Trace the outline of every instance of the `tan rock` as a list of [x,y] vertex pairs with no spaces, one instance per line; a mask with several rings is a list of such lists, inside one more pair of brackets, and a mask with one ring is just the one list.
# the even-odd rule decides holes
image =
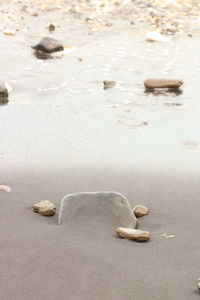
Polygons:
[[151,78],[153,79],[148,79],[144,81],[144,83],[145,87],[149,89],[160,88],[179,88],[183,83],[184,82],[180,79],[155,79]]
[[124,238],[137,241],[148,241],[150,239],[150,235],[147,231],[143,231],[135,229],[122,227],[118,227],[116,231],[117,235],[123,238]]
[[134,207],[133,210],[134,213],[136,217],[141,217],[147,215],[149,212],[148,208],[145,208],[147,207],[140,205],[138,205]]
[[53,216],[55,214],[56,210],[56,208],[54,204],[47,200],[43,200],[45,201],[42,201],[34,205],[33,208],[34,212],[38,213],[44,216]]
[[104,88],[105,89],[112,88],[116,86],[117,82],[116,81],[112,81],[106,80],[104,82],[103,80]]

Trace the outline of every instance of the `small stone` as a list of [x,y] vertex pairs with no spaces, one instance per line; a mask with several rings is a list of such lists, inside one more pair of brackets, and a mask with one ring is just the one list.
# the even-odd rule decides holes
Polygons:
[[8,90],[4,82],[0,82],[0,104],[6,104],[8,101]]
[[16,30],[8,29],[4,29],[3,31],[4,35],[13,36],[17,35],[16,34]]
[[34,205],[33,208],[34,212],[38,213],[44,216],[53,216],[55,214],[56,210],[56,208],[54,204],[47,200],[43,200],[45,201],[42,201]]
[[56,27],[53,23],[50,23],[48,26],[48,28],[50,32],[55,31]]
[[148,214],[149,212],[148,208],[145,208],[147,207],[140,205],[138,205],[134,207],[133,210],[134,213],[136,217],[142,217]]
[[147,89],[162,88],[167,88],[176,89],[180,87],[183,83],[184,82],[180,79],[148,79],[144,81],[144,84]]
[[8,193],[11,192],[11,188],[9,186],[5,185],[0,185],[0,190],[2,190]]
[[167,40],[163,35],[156,31],[150,31],[152,32],[147,32],[145,36],[145,40],[149,42],[166,42]]
[[33,49],[41,51],[45,53],[51,53],[60,51],[64,51],[64,48],[62,44],[57,40],[53,38],[49,37],[45,37],[36,45],[31,47],[33,48]]
[[116,231],[117,235],[123,238],[129,239],[132,240],[144,242],[142,241],[148,241],[150,238],[149,232],[135,229],[122,227],[118,227]]
[[200,278],[198,278],[197,281],[196,280],[198,290],[200,290]]
[[33,12],[31,15],[34,17],[38,17],[39,16],[38,12]]
[[104,88],[105,89],[107,89],[115,87],[117,83],[118,82],[114,81],[105,80],[104,82],[103,80]]

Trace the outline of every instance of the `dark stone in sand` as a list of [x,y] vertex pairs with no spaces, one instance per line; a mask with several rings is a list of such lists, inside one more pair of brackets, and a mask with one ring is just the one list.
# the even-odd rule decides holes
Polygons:
[[46,59],[52,59],[53,57],[50,53],[46,53],[40,50],[35,50],[34,52],[35,56],[39,59],[45,60]]
[[57,40],[53,38],[49,37],[45,37],[36,45],[31,47],[33,48],[33,49],[41,51],[45,53],[52,53],[60,51],[63,51],[64,49],[63,45]]
[[[58,220],[58,226],[70,222],[74,219],[78,222],[83,217],[85,221],[91,219],[95,216],[104,223],[110,223],[116,226],[122,226],[132,228],[137,228],[137,220],[132,210],[128,200],[121,194],[116,192],[84,192],[82,193],[77,193],[66,195],[62,200],[59,213]],[[92,220],[91,225],[92,227]]]
[[8,101],[8,91],[4,83],[2,82],[0,82],[0,104],[6,104]]

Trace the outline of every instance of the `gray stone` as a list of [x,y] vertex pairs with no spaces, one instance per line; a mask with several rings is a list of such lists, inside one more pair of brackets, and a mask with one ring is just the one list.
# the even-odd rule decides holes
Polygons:
[[59,213],[58,220],[58,225],[64,224],[71,221],[75,219],[78,221],[80,217],[88,222],[91,218],[95,216],[97,221],[105,222],[117,226],[126,226],[132,228],[137,228],[137,220],[131,209],[130,205],[128,201],[122,194],[114,192],[84,192],[82,193],[77,193],[66,195],[62,200]]
[[31,47],[33,48],[33,49],[41,51],[45,53],[52,53],[60,51],[63,51],[64,49],[63,45],[57,40],[53,38],[49,37],[45,37],[36,45]]
[[0,82],[0,104],[6,104],[8,101],[8,92],[7,88],[4,83],[5,82]]

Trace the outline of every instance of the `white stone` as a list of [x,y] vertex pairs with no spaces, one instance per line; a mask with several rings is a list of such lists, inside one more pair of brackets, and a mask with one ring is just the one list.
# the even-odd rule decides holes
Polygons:
[[130,239],[130,240],[143,241],[148,241],[150,237],[149,233],[146,231],[139,230],[135,229],[122,227],[118,227],[116,231],[117,235],[123,238]]
[[0,190],[2,190],[9,193],[10,191],[11,193],[11,188],[9,186],[5,185],[0,185]]

